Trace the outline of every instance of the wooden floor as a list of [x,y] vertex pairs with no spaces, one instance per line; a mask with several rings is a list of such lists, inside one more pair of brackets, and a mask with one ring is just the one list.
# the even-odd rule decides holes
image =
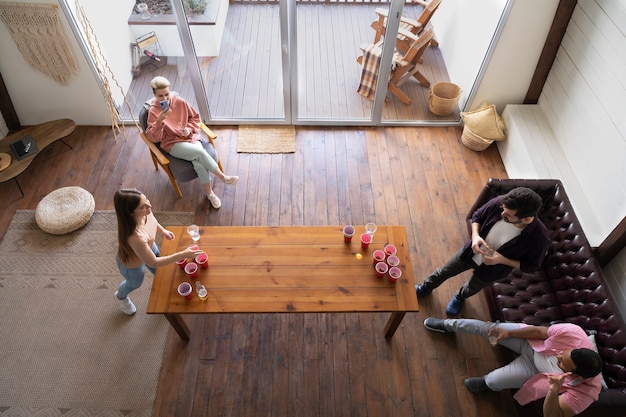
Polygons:
[[[147,150],[133,129],[128,129],[128,137],[115,139],[106,127],[80,127],[65,140],[73,150],[58,142],[39,152],[30,168],[17,178],[26,194],[23,198],[13,181],[0,183],[0,236],[4,234],[16,209],[34,209],[42,196],[62,186],[79,185],[94,194],[97,210],[113,210],[112,196],[118,188],[133,186],[145,191],[155,210],[194,211],[196,223],[210,225],[321,225],[362,224],[370,222],[405,225],[417,283],[461,246],[467,236],[463,217],[488,177],[507,177],[496,147],[477,154],[460,144],[460,128],[297,128],[297,152],[293,154],[236,154],[237,128],[214,127],[219,137],[217,145],[227,174],[241,176],[237,186],[216,185],[215,190],[224,203],[220,210],[211,209],[197,181],[182,184],[183,198],[177,198],[163,171],[155,172]],[[188,317],[193,339],[185,345],[171,331],[154,408],[154,416],[279,416],[363,416],[496,417],[517,415],[509,392],[472,395],[465,390],[463,379],[484,373],[504,363],[503,351],[476,337],[434,334],[425,330],[421,322],[428,316],[443,317],[447,301],[465,279],[467,275],[450,280],[420,302],[420,313],[407,314],[392,340],[382,337],[387,314],[282,314],[199,316]],[[484,297],[480,294],[468,300],[463,314],[468,317],[489,319]],[[145,312],[146,306],[138,305],[138,314]],[[151,284],[152,276],[147,274],[146,286]]]
[[[295,99],[298,116],[292,124],[305,124],[309,121],[352,120],[362,122],[370,118],[373,102],[357,94],[361,69],[355,59],[362,54],[359,45],[373,42],[375,32],[370,26],[377,16],[374,11],[380,5],[330,4],[297,4],[297,74]],[[276,121],[285,117],[282,80],[279,12],[277,4],[244,4],[236,3],[229,6],[219,57],[198,57],[209,104],[212,119],[272,119]],[[183,58],[167,57],[167,65],[157,69],[150,60],[128,88],[127,96],[137,116],[142,102],[153,96],[148,83],[155,75],[163,75],[171,81],[172,87],[196,106],[187,69]],[[412,78],[402,85],[401,89],[406,92],[413,102],[408,106],[390,94],[383,110],[383,121],[459,121],[458,108],[448,117],[440,117],[429,112],[428,103],[430,89]],[[431,47],[426,50],[420,70],[431,83],[450,80],[439,48]],[[422,5],[405,5],[404,15],[415,18],[422,9]]]

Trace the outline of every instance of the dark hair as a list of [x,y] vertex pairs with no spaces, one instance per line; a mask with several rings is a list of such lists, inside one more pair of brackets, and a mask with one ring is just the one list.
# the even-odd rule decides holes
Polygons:
[[511,190],[502,197],[501,200],[502,204],[508,209],[515,210],[516,217],[521,218],[536,216],[542,204],[542,199],[537,193],[530,189],[525,187],[518,187]]
[[588,378],[596,376],[601,372],[603,364],[600,355],[596,352],[590,349],[584,348],[573,349],[571,353],[571,358],[574,363],[576,368],[571,372],[584,378]]
[[114,196],[114,205],[117,217],[118,229],[118,257],[122,263],[126,263],[136,255],[128,243],[128,239],[134,232],[137,226],[133,213],[135,209],[139,206],[143,193],[136,189],[119,189]]

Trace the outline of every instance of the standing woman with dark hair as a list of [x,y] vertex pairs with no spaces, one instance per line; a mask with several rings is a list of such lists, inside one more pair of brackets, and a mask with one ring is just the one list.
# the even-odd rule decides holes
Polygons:
[[121,309],[127,316],[136,313],[136,307],[128,297],[129,293],[140,287],[143,281],[146,266],[154,274],[157,267],[169,264],[185,258],[192,258],[204,252],[198,250],[186,249],[186,250],[162,257],[155,241],[157,231],[169,240],[174,239],[174,234],[160,225],[152,212],[150,203],[144,194],[135,189],[121,189],[114,194],[114,205],[117,216],[118,230],[118,250],[116,261],[121,274],[125,279],[120,285],[115,293]]

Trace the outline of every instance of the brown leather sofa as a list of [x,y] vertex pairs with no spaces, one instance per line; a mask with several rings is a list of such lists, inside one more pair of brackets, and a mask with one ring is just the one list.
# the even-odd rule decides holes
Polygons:
[[[603,373],[608,389],[601,392],[599,400],[579,416],[626,417],[626,327],[607,286],[605,278],[574,212],[562,183],[558,180],[490,179],[478,197],[468,215],[468,228],[472,213],[490,199],[519,186],[527,187],[537,192],[544,201],[539,216],[550,231],[552,240],[546,257],[540,270],[532,274],[513,269],[510,275],[488,287],[484,291],[492,318],[502,321],[519,322],[534,325],[548,325],[561,322],[577,323],[590,334],[595,335],[599,353],[604,361]],[[520,416],[537,416],[542,414],[542,400],[519,408]]]

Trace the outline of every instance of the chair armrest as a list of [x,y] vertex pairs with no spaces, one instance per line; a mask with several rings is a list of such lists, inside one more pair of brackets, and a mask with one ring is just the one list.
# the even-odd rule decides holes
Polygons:
[[170,164],[168,158],[164,156],[160,149],[156,146],[156,144],[151,141],[150,140],[144,132],[140,132],[140,136],[149,148],[151,153],[155,156],[161,165],[166,165]]
[[[402,15],[400,19],[401,22],[414,27],[421,27],[421,24],[415,20]],[[388,18],[388,10],[380,8],[376,8],[375,11],[376,14],[383,17]]]
[[200,128],[203,133],[210,139],[213,140],[217,138],[217,134],[216,134],[209,128],[203,123],[201,122],[200,124]]

